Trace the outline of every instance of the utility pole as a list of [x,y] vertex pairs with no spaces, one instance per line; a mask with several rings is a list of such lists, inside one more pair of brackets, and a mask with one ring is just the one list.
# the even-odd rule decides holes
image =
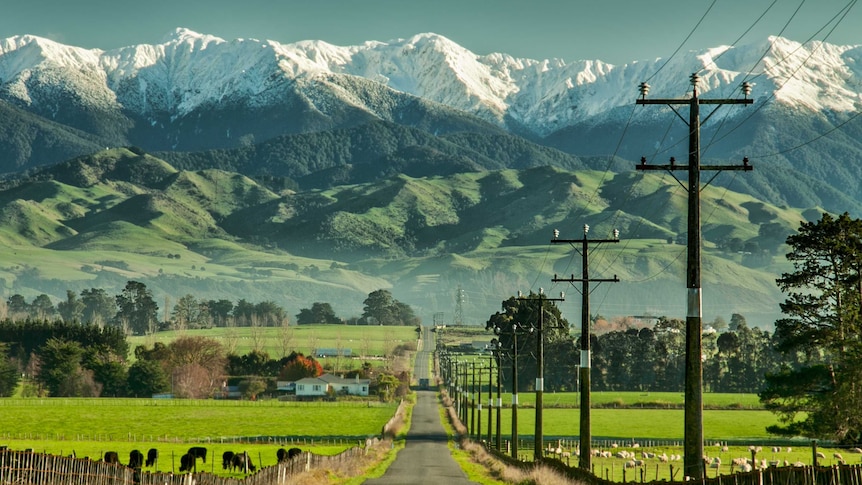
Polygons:
[[487,439],[488,447],[490,447],[492,438],[493,400],[492,390],[493,370],[493,352],[489,352],[489,357],[490,355],[488,371],[489,369],[488,380],[488,418]]
[[554,237],[550,243],[567,243],[576,248],[575,243],[581,243],[582,269],[582,278],[576,279],[573,274],[570,278],[559,278],[555,275],[552,282],[568,282],[572,284],[579,280],[582,284],[581,292],[582,296],[579,380],[580,386],[580,425],[579,432],[580,444],[579,467],[587,471],[591,471],[591,409],[591,378],[590,373],[591,369],[590,342],[591,328],[590,305],[590,282],[620,282],[616,275],[611,279],[589,279],[588,243],[619,243],[619,231],[615,229],[613,233],[613,239],[599,239],[587,240],[589,225],[584,224],[584,238],[578,240],[558,239],[559,231],[554,229]]
[[[518,331],[526,330],[517,322],[511,322],[512,342],[512,408],[511,431],[511,454],[514,459],[518,460],[518,358]],[[501,444],[500,433],[501,429],[500,416],[498,411],[497,422],[497,437],[498,449]],[[498,405],[500,410],[502,408],[500,395],[499,372],[498,368]],[[502,335],[504,332],[501,327],[495,326],[494,331],[496,335]],[[500,352],[502,352],[501,344],[498,339],[496,344]]]
[[544,384],[543,359],[544,353],[543,330],[544,301],[566,301],[562,292],[559,298],[547,298],[544,294],[544,290],[540,288],[538,297],[524,297],[519,294],[518,300],[537,300],[539,303],[539,316],[537,330],[537,375],[535,384],[536,404],[535,402],[534,453],[534,461],[540,461],[543,456],[543,396]]
[[483,368],[480,363],[478,370],[478,381],[476,397],[476,403],[475,434],[474,436],[477,442],[481,442],[482,428],[482,374]]
[[[746,82],[741,85],[745,99],[702,99],[698,97],[697,84],[699,77],[695,72],[690,78],[692,86],[692,97],[682,99],[646,99],[650,86],[642,82],[639,87],[641,97],[635,104],[660,104],[668,106],[685,122],[674,106],[689,105],[689,149],[687,165],[677,165],[672,157],[669,165],[648,165],[643,157],[637,170],[665,170],[675,177],[673,170],[687,170],[688,174],[687,303],[686,334],[684,432],[684,477],[700,480],[704,479],[703,446],[702,326],[701,261],[700,176],[701,170],[740,170],[749,171],[753,168],[745,157],[741,166],[731,165],[700,166],[700,105],[752,104],[753,100],[748,98],[752,86]],[[705,118],[704,122],[716,112],[717,108]]]
[[[502,370],[501,366],[502,362],[502,344],[498,339],[494,338],[491,342],[490,346],[492,354],[496,361],[497,379],[496,377],[497,399],[496,430],[496,436],[495,447],[498,452],[501,452],[502,447],[501,436],[501,414],[502,410],[501,387]],[[490,419],[489,421],[489,444],[490,442]]]

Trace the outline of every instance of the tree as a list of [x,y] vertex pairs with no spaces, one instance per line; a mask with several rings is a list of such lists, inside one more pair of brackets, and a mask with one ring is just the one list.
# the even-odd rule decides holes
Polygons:
[[116,300],[108,295],[102,288],[94,288],[81,291],[81,300],[84,305],[81,318],[83,323],[91,323],[95,325],[100,326],[113,320],[117,312],[117,307]]
[[263,393],[266,389],[266,383],[260,377],[254,377],[242,380],[239,385],[239,389],[243,397],[247,399],[255,400],[259,394]]
[[100,395],[100,389],[96,384],[93,378],[92,372],[82,368],[81,361],[85,351],[79,343],[52,338],[37,351],[41,363],[37,378],[45,387],[52,397],[94,397]]
[[210,396],[213,390],[222,386],[227,361],[223,347],[218,341],[204,337],[191,337],[185,336],[176,339],[167,346],[170,351],[169,364],[175,394],[182,397],[197,398],[202,398]]
[[258,318],[261,325],[267,327],[280,326],[282,321],[287,317],[286,311],[281,307],[272,301],[264,301],[254,305],[254,315]]
[[218,300],[209,300],[206,305],[206,308],[215,326],[220,327],[225,327],[233,309],[233,304],[231,301],[224,299]]
[[321,364],[311,357],[305,357],[302,353],[292,352],[287,358],[284,365],[279,374],[279,379],[286,381],[294,381],[307,377],[316,377],[323,374],[323,369]]
[[299,314],[296,315],[296,323],[301,325],[318,323],[329,324],[334,324],[341,323],[341,321],[337,316],[329,303],[325,303],[315,302],[310,309],[301,309]]
[[43,320],[49,320],[53,318],[56,312],[54,305],[49,296],[45,294],[39,294],[33,301],[30,306],[30,314],[34,319]]
[[177,328],[199,328],[203,325],[204,313],[201,305],[192,294],[187,294],[179,298],[172,312],[172,317]]
[[124,324],[136,335],[144,335],[153,330],[158,319],[157,317],[158,307],[151,293],[144,284],[136,281],[129,281],[121,293],[116,296],[116,304],[119,309],[115,318],[117,323]]
[[379,325],[396,325],[395,300],[389,291],[384,289],[380,289],[370,293],[364,301],[364,305],[362,317],[368,322]]
[[11,320],[17,320],[27,318],[29,315],[29,305],[21,294],[13,294],[7,300],[7,309],[8,315]]
[[150,360],[139,360],[130,366],[128,373],[128,389],[130,394],[135,397],[150,397],[155,394],[163,393],[169,391],[171,387],[170,379],[158,361]]
[[[793,266],[793,272],[783,274],[776,282],[788,298],[779,306],[785,317],[775,321],[775,339],[779,350],[790,364],[766,377],[766,388],[759,396],[767,409],[777,414],[782,424],[768,427],[769,432],[831,439],[843,443],[857,443],[862,437],[862,410],[858,405],[862,397],[862,321],[860,314],[862,284],[862,222],[845,213],[836,218],[825,213],[819,221],[802,223],[797,233],[786,238],[790,249],[786,256]],[[795,420],[801,414],[803,419]]]
[[[537,330],[541,315],[544,349],[553,349],[559,352],[574,351],[569,332],[569,324],[562,316],[554,301],[549,301],[531,292],[527,298],[510,297],[502,302],[502,312],[496,312],[486,323],[486,330],[495,331],[503,349],[512,352],[514,345],[513,325],[517,327],[518,361],[519,382],[520,390],[527,390],[532,388],[533,379],[537,374],[536,358],[529,358],[530,353],[535,353],[537,346]],[[568,376],[559,375],[571,371],[570,366],[550,367],[546,361],[544,368],[545,391],[557,391],[548,384],[568,386]],[[576,354],[568,355],[554,355],[553,361],[566,360],[577,361]],[[511,378],[511,370],[504,370],[506,380]],[[543,352],[546,357],[549,353]]]
[[124,356],[119,356],[112,352],[110,348],[102,345],[88,346],[84,349],[84,355],[82,359],[82,366],[92,371],[93,378],[101,388],[100,397],[126,397],[128,393],[128,375]]
[[83,301],[78,299],[78,295],[73,291],[67,289],[67,300],[63,302],[58,303],[57,309],[64,322],[69,323],[82,321],[85,305]]
[[13,395],[20,379],[20,373],[18,367],[14,363],[7,355],[7,348],[5,344],[0,343],[0,397],[9,397]]
[[411,307],[395,299],[389,291],[382,289],[370,293],[364,302],[364,309],[362,317],[368,324],[385,325],[407,325],[411,326],[420,324],[419,319],[415,316]]

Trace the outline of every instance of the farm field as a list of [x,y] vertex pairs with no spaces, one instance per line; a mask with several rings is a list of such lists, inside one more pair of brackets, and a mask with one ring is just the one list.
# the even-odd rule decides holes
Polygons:
[[[610,407],[682,407],[684,403],[684,395],[679,392],[594,392],[590,393],[592,408]],[[763,410],[757,394],[728,393],[703,393],[704,409]],[[544,392],[544,407],[575,407],[580,405],[580,393],[575,392],[565,393],[558,393]],[[533,406],[535,402],[535,392],[521,392],[519,396],[519,404]],[[487,386],[484,393],[487,397]],[[510,395],[503,398],[504,402]]]
[[[229,351],[243,356],[254,350],[265,351],[272,359],[277,359],[296,351],[309,356],[318,348],[349,350],[355,358],[351,359],[331,357],[318,358],[323,365],[330,363],[334,367],[344,370],[361,367],[364,357],[373,364],[378,359],[390,354],[396,346],[404,344],[414,345],[417,337],[415,327],[384,326],[324,325],[291,325],[287,327],[222,327],[203,329],[165,331],[145,336],[133,336],[127,338],[131,354],[136,346],[141,345],[151,347],[157,342],[167,345],[179,336],[201,336],[219,341]],[[129,355],[129,359],[134,359],[134,355]]]
[[[640,440],[644,439],[665,440],[682,440],[684,433],[683,425],[684,411],[680,409],[649,409],[628,408],[624,409],[592,409],[590,414],[592,435],[594,440],[613,438],[620,440]],[[777,424],[777,418],[770,412],[763,410],[704,410],[704,440],[727,441],[751,440],[757,443],[776,439],[765,432],[766,425]],[[552,408],[546,407],[543,411],[544,436],[574,437],[579,435],[579,410],[572,408]],[[535,408],[518,407],[518,431],[521,436],[533,435],[535,421]],[[504,408],[501,419],[503,435],[508,437],[511,433],[511,409]],[[483,406],[483,433],[487,434],[487,406]],[[494,419],[496,424],[496,409]]]
[[[192,446],[205,446],[219,458],[224,451],[249,452],[255,464],[271,465],[275,463],[277,448],[295,446],[321,454],[335,454],[364,441],[365,437],[378,435],[383,426],[395,412],[397,405],[373,402],[285,403],[274,401],[155,400],[139,399],[58,399],[0,399],[0,445],[19,450],[28,448],[45,453],[96,457],[103,456],[105,451],[117,451],[125,464],[131,450],[159,449],[160,456],[159,471],[170,471],[179,466],[179,458]],[[239,443],[239,437],[257,437],[255,444]]]

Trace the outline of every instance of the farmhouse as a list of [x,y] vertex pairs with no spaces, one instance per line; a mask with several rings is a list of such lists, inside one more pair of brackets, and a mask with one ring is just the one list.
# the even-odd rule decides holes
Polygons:
[[347,379],[329,374],[324,374],[318,377],[309,377],[298,380],[295,384],[296,393],[297,397],[321,397],[330,394],[368,396],[370,380],[357,378]]

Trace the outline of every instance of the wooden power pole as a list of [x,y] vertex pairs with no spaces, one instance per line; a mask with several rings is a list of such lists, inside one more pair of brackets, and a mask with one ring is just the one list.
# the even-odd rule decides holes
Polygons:
[[569,243],[576,249],[575,243],[580,243],[582,260],[582,278],[576,279],[573,274],[570,278],[558,278],[556,274],[551,281],[556,282],[582,283],[581,293],[582,297],[581,318],[581,326],[579,380],[580,393],[579,462],[579,467],[591,473],[591,417],[590,413],[591,403],[591,390],[590,323],[590,282],[619,282],[619,278],[615,274],[612,279],[590,279],[589,268],[588,248],[589,243],[619,243],[619,230],[614,230],[612,239],[587,239],[589,226],[584,224],[584,239],[558,239],[559,232],[554,229],[554,238],[550,243]]
[[[688,176],[687,299],[686,332],[684,431],[684,476],[701,481],[705,476],[703,456],[702,315],[701,268],[700,171],[705,170],[753,170],[746,157],[741,165],[700,166],[700,105],[752,104],[754,100],[748,99],[751,89],[750,83],[743,83],[742,88],[745,99],[702,99],[698,97],[697,87],[698,77],[696,73],[691,75],[692,93],[691,98],[675,99],[647,99],[649,84],[640,83],[641,98],[635,102],[642,105],[653,104],[667,105],[684,121],[674,105],[689,105],[689,159],[687,165],[677,165],[672,157],[669,165],[648,165],[643,157],[637,170],[666,170],[672,174],[676,170],[687,170]],[[716,111],[714,109],[704,121]]]

